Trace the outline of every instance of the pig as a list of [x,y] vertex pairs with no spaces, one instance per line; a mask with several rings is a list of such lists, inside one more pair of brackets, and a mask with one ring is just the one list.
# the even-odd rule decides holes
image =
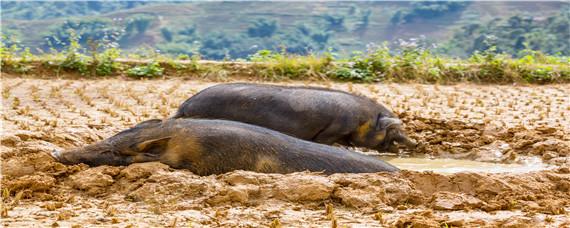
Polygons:
[[53,151],[52,156],[58,161],[65,164],[74,164],[83,163],[93,166],[106,165],[123,166],[135,163],[157,161],[168,165],[173,168],[187,169],[198,175],[207,175],[220,174],[236,170],[244,170],[268,173],[287,173],[303,171],[323,172],[327,174],[340,173],[352,173],[395,172],[399,169],[379,159],[340,148],[303,140],[262,127],[228,120],[188,119],[148,120],[97,143],[80,148],[63,151]]
[[205,89],[183,102],[172,118],[199,118],[232,120],[265,127],[302,139],[329,145],[336,143],[347,146],[352,146],[368,148],[383,152],[400,152],[395,143],[404,145],[411,149],[416,147],[417,143],[406,135],[402,128],[402,122],[387,108],[369,98],[331,89],[312,87],[295,87],[259,84],[239,83],[232,83],[213,86]]

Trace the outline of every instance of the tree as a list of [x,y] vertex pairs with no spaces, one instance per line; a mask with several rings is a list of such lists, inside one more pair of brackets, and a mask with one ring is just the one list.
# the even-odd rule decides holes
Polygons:
[[178,34],[188,36],[194,36],[196,33],[196,26],[194,25],[190,26],[185,26],[184,28],[179,31],[178,30]]
[[335,15],[325,14],[323,17],[327,23],[326,28],[328,29],[326,30],[340,32],[346,31],[346,28],[344,24],[345,17],[342,15]]
[[515,15],[505,20],[499,19],[492,20],[484,24],[478,23],[463,26],[442,49],[449,54],[467,56],[472,54],[477,51],[484,51],[490,48],[495,48],[497,52],[518,56],[523,55],[522,51],[527,49],[538,50],[548,54],[555,54],[570,55],[570,45],[568,41],[570,38],[570,13],[563,9],[561,12],[546,19],[538,20],[534,18],[520,15]]
[[240,46],[236,44],[238,44],[241,37],[231,34],[219,32],[214,33],[208,34],[201,39],[202,45],[200,49],[200,53],[207,59],[213,59],[218,60],[223,59],[227,57],[235,57],[237,52],[239,52],[236,48]]
[[45,43],[42,45],[45,49],[52,48],[60,49],[70,44],[70,30],[77,34],[79,38],[78,42],[82,45],[86,45],[88,40],[103,40],[106,42],[117,42],[123,35],[121,28],[113,24],[111,20],[98,18],[96,19],[73,21],[66,21],[61,25],[53,29],[49,34],[44,36]]
[[150,26],[155,19],[154,17],[146,15],[138,15],[129,18],[127,23],[126,30],[127,34],[129,35],[133,33],[136,30],[138,34],[144,34]]
[[251,37],[270,37],[276,32],[278,28],[277,23],[275,20],[268,20],[263,18],[255,21],[250,26],[247,30],[247,34]]
[[391,23],[395,25],[399,24],[403,24],[412,22],[417,19],[428,19],[440,17],[448,13],[458,12],[464,9],[470,2],[456,1],[414,1],[410,3],[410,8],[398,10],[394,14],[391,18]]
[[160,30],[163,37],[167,42],[172,42],[173,38],[173,34],[171,30],[170,29],[165,27],[166,28],[161,28],[161,30]]

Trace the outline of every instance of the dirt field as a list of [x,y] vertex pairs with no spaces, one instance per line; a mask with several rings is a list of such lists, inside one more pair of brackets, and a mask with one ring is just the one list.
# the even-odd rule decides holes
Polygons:
[[335,88],[372,97],[394,110],[404,121],[408,134],[423,145],[413,153],[427,154],[436,158],[451,158],[500,163],[519,163],[529,156],[537,157],[556,168],[539,172],[486,174],[465,172],[446,174],[405,170],[396,174],[383,173],[369,174],[339,174],[325,176],[318,173],[266,174],[238,171],[216,176],[199,177],[185,170],[175,170],[159,163],[143,163],[122,167],[99,166],[91,168],[85,165],[66,166],[53,160],[47,153],[55,149],[67,149],[95,142],[146,119],[167,117],[173,114],[179,104],[196,92],[217,83],[196,81],[51,80],[4,78],[2,82],[2,170],[2,225],[16,227],[35,225],[71,227],[101,226],[124,227],[166,226],[175,227],[258,227],[262,226],[279,227],[380,227],[458,227],[496,227],[570,227],[570,85],[530,86],[496,86],[462,85],[448,86],[400,84],[287,83]]

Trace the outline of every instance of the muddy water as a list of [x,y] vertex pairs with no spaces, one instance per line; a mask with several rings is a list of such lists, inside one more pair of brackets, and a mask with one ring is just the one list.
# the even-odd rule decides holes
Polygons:
[[543,163],[541,159],[537,157],[528,157],[521,160],[521,163],[513,164],[494,163],[486,162],[481,162],[469,160],[464,160],[444,158],[438,158],[434,159],[427,157],[405,157],[389,156],[383,155],[385,156],[379,156],[382,160],[386,161],[401,169],[417,171],[432,171],[438,173],[476,172],[477,173],[526,173],[536,171],[552,169],[554,166]]

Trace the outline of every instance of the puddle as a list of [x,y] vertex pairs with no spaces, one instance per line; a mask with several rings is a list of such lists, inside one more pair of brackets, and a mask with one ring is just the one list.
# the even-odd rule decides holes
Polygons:
[[442,158],[414,157],[407,157],[385,156],[378,156],[383,160],[401,169],[420,171],[431,171],[439,173],[475,172],[484,173],[525,173],[555,168],[554,166],[543,163],[539,157],[529,157],[522,160],[520,164],[506,164],[474,161],[470,160],[465,160]]

